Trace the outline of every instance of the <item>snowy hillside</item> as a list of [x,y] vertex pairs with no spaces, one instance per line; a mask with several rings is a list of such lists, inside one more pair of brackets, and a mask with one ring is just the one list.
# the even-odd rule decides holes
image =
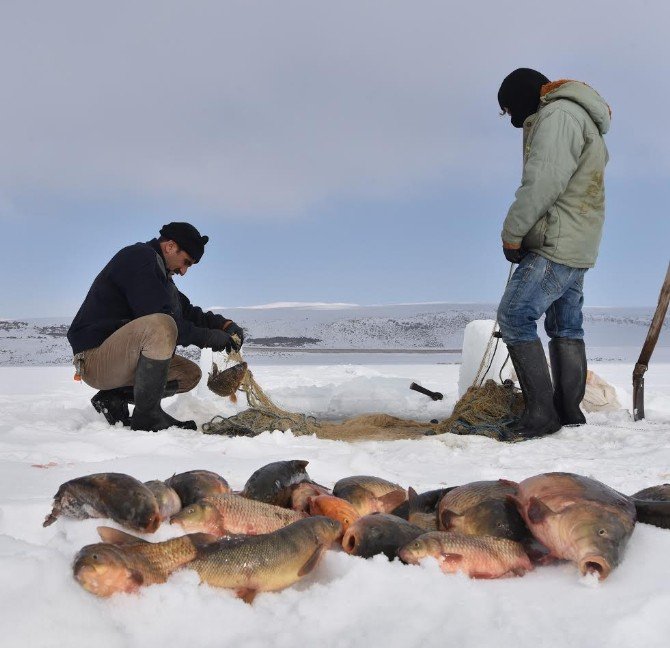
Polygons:
[[[437,352],[460,349],[465,325],[474,319],[491,319],[495,317],[495,306],[490,304],[450,304],[444,303],[361,306],[349,304],[308,304],[292,303],[240,308],[213,308],[243,326],[248,331],[246,352],[252,355],[254,349],[268,356],[269,350],[282,351],[371,350],[388,351],[411,350],[430,350]],[[70,363],[71,353],[65,335],[70,321],[66,318],[0,321],[0,365],[56,365]],[[639,351],[645,338],[653,312],[651,308],[605,309],[585,309],[585,327],[590,357],[599,360],[633,360]],[[669,325],[666,321],[658,346],[670,348]],[[198,349],[188,349],[186,354],[197,358]]]

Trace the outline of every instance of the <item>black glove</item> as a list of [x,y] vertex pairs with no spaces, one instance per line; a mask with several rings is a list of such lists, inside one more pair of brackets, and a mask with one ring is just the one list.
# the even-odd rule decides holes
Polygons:
[[521,248],[513,249],[508,248],[503,245],[503,252],[505,257],[509,262],[517,264],[522,260],[527,253],[525,249]]
[[214,351],[222,351],[224,350],[229,353],[233,350],[238,351],[239,347],[227,332],[217,329],[209,329],[205,347],[209,347]]
[[230,335],[237,335],[240,340],[240,348],[244,342],[244,334],[243,329],[232,320],[226,320],[223,326],[223,330]]

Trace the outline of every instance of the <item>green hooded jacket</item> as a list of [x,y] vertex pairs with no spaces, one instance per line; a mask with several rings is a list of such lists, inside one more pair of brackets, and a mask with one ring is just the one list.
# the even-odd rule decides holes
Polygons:
[[609,156],[603,137],[610,127],[610,108],[599,94],[589,86],[577,81],[558,81],[543,86],[539,110],[524,122],[524,161],[522,181],[503,225],[502,238],[504,242],[521,245],[525,249],[561,264],[577,268],[592,268],[597,257],[605,214],[604,171]]

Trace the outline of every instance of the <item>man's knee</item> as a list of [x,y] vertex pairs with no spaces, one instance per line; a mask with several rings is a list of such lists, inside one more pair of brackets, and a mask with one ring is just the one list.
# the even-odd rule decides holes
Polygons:
[[162,313],[156,313],[139,318],[144,328],[143,335],[143,340],[141,352],[146,356],[152,359],[157,360],[169,359],[173,354],[176,344],[178,332],[176,323],[172,316]]
[[180,380],[180,392],[186,392],[192,390],[199,384],[202,374],[200,367],[196,363],[191,363],[184,368],[183,376]]

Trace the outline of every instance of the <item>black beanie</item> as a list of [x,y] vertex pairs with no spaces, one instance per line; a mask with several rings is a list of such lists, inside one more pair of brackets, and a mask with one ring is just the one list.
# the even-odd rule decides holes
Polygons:
[[165,238],[174,241],[185,251],[189,254],[195,263],[199,262],[204,252],[204,245],[209,241],[209,236],[201,236],[197,229],[191,224],[184,222],[172,222],[163,226],[160,230],[160,235]]
[[498,101],[502,110],[507,110],[511,116],[511,122],[514,127],[521,128],[526,118],[535,113],[538,109],[542,85],[549,83],[549,79],[539,72],[528,68],[518,68],[508,75],[503,81],[498,92]]

